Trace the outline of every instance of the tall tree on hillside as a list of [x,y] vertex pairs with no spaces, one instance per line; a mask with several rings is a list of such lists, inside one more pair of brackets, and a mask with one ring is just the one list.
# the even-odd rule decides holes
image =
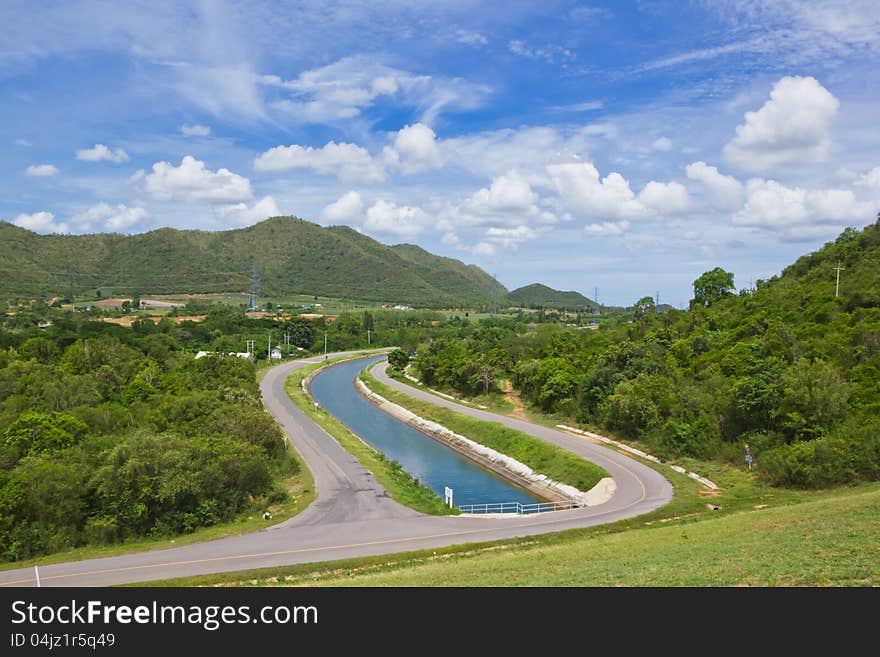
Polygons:
[[694,299],[691,300],[691,305],[695,305],[707,307],[712,305],[721,299],[731,294],[735,290],[733,273],[726,271],[719,267],[713,268],[713,270],[706,272],[694,281]]
[[642,335],[645,335],[647,332],[649,317],[656,313],[655,300],[650,296],[645,296],[638,300],[634,307],[634,314],[636,319],[640,322]]

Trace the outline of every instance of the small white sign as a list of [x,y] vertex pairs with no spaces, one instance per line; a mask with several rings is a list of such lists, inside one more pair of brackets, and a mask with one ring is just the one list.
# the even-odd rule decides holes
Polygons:
[[453,504],[453,489],[445,485],[444,496],[444,503],[451,507]]

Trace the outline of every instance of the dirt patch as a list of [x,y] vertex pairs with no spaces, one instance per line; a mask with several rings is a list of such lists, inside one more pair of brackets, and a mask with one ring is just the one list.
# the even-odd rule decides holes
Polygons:
[[712,497],[712,498],[721,496],[721,490],[701,489],[698,493],[699,497]]
[[514,407],[508,415],[518,419],[529,420],[525,410],[525,405],[521,399],[519,393],[514,390],[510,380],[505,379],[501,383],[500,387],[504,395],[504,399]]

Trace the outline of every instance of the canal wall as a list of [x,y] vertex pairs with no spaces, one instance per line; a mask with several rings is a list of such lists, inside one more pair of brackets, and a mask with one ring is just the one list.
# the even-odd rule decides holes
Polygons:
[[597,506],[609,500],[616,490],[616,485],[613,479],[608,477],[602,479],[588,491],[581,491],[575,487],[552,480],[544,475],[535,472],[525,464],[452,431],[439,424],[421,417],[373,392],[359,377],[355,382],[356,388],[361,395],[385,412],[440,442],[448,447],[539,497],[551,501],[573,501],[586,506]]

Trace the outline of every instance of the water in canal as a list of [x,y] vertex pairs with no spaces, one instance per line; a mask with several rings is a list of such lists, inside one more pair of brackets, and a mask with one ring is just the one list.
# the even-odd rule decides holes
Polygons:
[[403,469],[443,497],[445,485],[454,490],[454,504],[459,505],[504,502],[519,502],[526,505],[538,501],[534,496],[508,483],[433,439],[390,416],[365,400],[355,389],[354,380],[361,370],[384,358],[374,356],[331,367],[314,377],[311,383],[311,392],[316,401],[326,410],[344,423],[347,427],[389,458],[399,462]]

